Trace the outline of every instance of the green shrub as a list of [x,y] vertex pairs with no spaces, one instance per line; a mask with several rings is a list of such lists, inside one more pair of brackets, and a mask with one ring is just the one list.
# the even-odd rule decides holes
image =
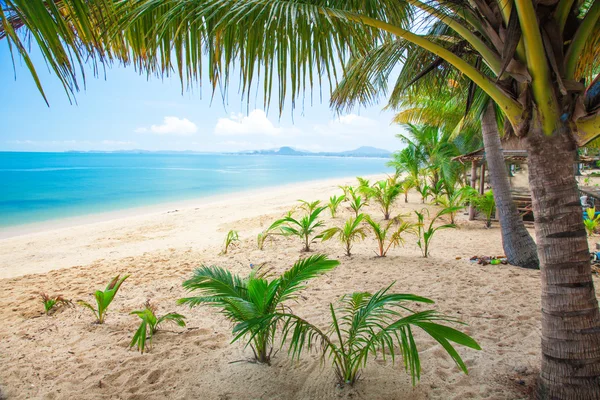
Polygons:
[[395,178],[389,178],[389,179],[378,181],[371,187],[364,189],[364,192],[368,194],[368,197],[374,200],[379,205],[385,220],[389,220],[391,211],[391,208],[396,200],[402,193],[402,189],[400,184],[396,182]]
[[[163,324],[168,323],[172,323],[185,328],[185,318],[183,315],[176,313],[169,313],[160,317],[157,317],[156,312],[156,307],[148,299],[144,304],[144,309],[140,310],[132,311],[131,314],[136,315],[142,320],[130,343],[130,348],[137,345],[137,349],[143,354],[146,348],[147,347],[151,347],[153,337]],[[148,342],[148,346],[146,346],[146,342]]]
[[80,305],[91,310],[96,318],[96,323],[100,324],[104,323],[107,310],[122,284],[130,275],[127,275],[120,279],[120,275],[113,278],[104,291],[97,290],[94,295],[96,302],[97,308],[95,308],[90,304],[84,301],[77,301]]
[[[324,255],[314,255],[305,259],[301,259],[279,277],[270,281],[266,278],[267,274],[260,270],[254,270],[247,278],[243,278],[219,267],[211,267],[203,266],[195,271],[194,276],[183,283],[183,287],[189,291],[198,292],[198,296],[179,299],[179,304],[186,304],[191,307],[205,304],[219,308],[224,315],[237,326],[253,320],[266,318],[279,310],[289,310],[288,302],[297,298],[298,292],[305,288],[306,282],[331,270],[340,263],[334,260],[330,260]],[[244,337],[254,353],[255,361],[270,364],[273,340],[275,333],[276,325],[265,327],[251,327],[241,334],[236,331],[234,342]]]

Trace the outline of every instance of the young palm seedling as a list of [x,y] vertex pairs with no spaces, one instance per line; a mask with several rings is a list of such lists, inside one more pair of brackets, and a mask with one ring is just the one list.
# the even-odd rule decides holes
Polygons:
[[120,275],[113,278],[104,291],[97,290],[94,295],[96,302],[97,308],[95,308],[90,304],[84,301],[77,301],[80,305],[91,310],[96,318],[96,323],[100,324],[104,323],[107,310],[122,284],[130,275],[127,275],[120,279]]
[[310,252],[310,244],[316,239],[320,238],[320,235],[314,235],[317,228],[318,228],[324,225],[323,221],[319,220],[318,218],[321,213],[326,207],[318,207],[310,213],[308,213],[300,219],[296,219],[289,215],[282,219],[275,222],[281,223],[281,230],[285,235],[296,236],[302,239],[304,244],[303,251]]
[[347,256],[351,256],[351,251],[353,243],[360,240],[364,240],[366,236],[366,229],[360,225],[364,218],[363,214],[359,214],[356,218],[350,218],[347,220],[342,228],[336,227],[324,230],[321,236],[323,241],[328,240],[338,235],[339,240],[344,244]]
[[596,212],[595,207],[591,208],[587,208],[586,211],[584,221],[585,228],[587,232],[590,237],[594,234],[600,223],[600,215],[596,216]]
[[413,179],[409,177],[402,181],[400,185],[402,193],[404,194],[404,199],[405,203],[408,203],[408,194],[410,190],[416,187],[414,179]]
[[232,246],[235,242],[239,242],[239,235],[237,231],[235,230],[230,230],[227,234],[227,236],[226,236],[221,254],[227,254],[230,246]]
[[425,228],[425,213],[429,217],[430,215],[429,210],[424,208],[421,212],[415,211],[418,219],[417,230],[418,239],[417,244],[421,250],[424,258],[428,258],[431,241],[435,232],[442,229],[455,228],[456,224],[445,224],[435,227],[434,224],[441,216],[455,212],[459,209],[450,207],[441,210],[429,221],[429,225]]
[[150,348],[154,334],[158,331],[163,324],[168,323],[172,323],[185,328],[185,318],[183,315],[176,313],[169,313],[160,317],[157,317],[156,312],[156,307],[148,299],[144,304],[144,309],[140,310],[132,311],[131,314],[136,315],[142,320],[139,327],[135,333],[130,344],[130,348],[134,346],[143,354],[146,348],[146,347]]
[[477,191],[473,188],[469,186],[462,187],[464,188],[456,190],[450,195],[442,195],[437,197],[437,203],[443,207],[447,208],[451,208],[457,211],[453,211],[449,213],[451,223],[454,224],[457,212],[461,209],[465,207],[466,204],[474,199],[477,195]]
[[358,185],[356,189],[356,191],[362,195],[364,200],[367,201],[370,197],[371,193],[369,192],[370,186],[370,181],[367,179],[361,177],[357,177]]
[[351,198],[350,205],[351,209],[355,212],[355,217],[358,217],[359,214],[361,209],[367,205],[368,204],[364,201],[362,196],[358,195],[352,191],[351,194]]
[[430,191],[431,187],[425,183],[419,183],[419,184],[415,186],[415,188],[419,193],[420,194],[422,199],[422,203],[426,202],[427,198],[430,194]]
[[39,293],[42,302],[44,306],[45,314],[49,315],[61,307],[72,307],[73,305],[72,301],[64,298],[60,295],[51,296],[43,292]]
[[282,233],[280,228],[283,223],[282,220],[278,220],[273,223],[265,230],[258,234],[257,239],[257,245],[259,250],[263,250],[265,242],[270,238],[275,235],[281,235]]
[[328,204],[327,205],[330,211],[332,219],[333,218],[337,217],[336,216],[339,205],[345,200],[345,196],[341,195],[343,196],[331,196]]
[[492,190],[489,190],[482,195],[473,197],[472,199],[473,203],[478,210],[483,213],[486,219],[486,228],[490,228],[492,224],[492,215],[494,215],[495,207],[495,202]]
[[298,207],[303,210],[308,214],[310,214],[319,207],[321,202],[320,200],[315,200],[317,201],[310,202],[303,200],[297,200],[302,204]]
[[[299,260],[288,270],[278,277],[272,280],[268,280],[265,273],[259,270],[254,270],[248,277],[243,278],[219,267],[211,266],[203,266],[195,271],[194,276],[183,283],[183,288],[197,293],[197,297],[189,297],[178,300],[180,304],[186,304],[191,307],[201,305],[208,305],[216,307],[237,327],[253,320],[262,319],[282,310],[290,310],[286,303],[297,298],[298,292],[305,288],[306,282],[331,270],[340,263],[335,260],[329,260],[326,255],[314,255],[304,259]],[[255,361],[269,364],[272,351],[272,346],[276,325],[262,327],[258,326],[247,329],[243,334],[237,334],[234,341],[245,338],[254,353]]]
[[407,308],[407,303],[413,302],[433,304],[432,300],[416,295],[388,293],[392,285],[372,295],[364,292],[347,295],[341,299],[341,304],[337,309],[330,303],[331,327],[327,332],[291,312],[280,310],[262,318],[256,318],[236,326],[233,331],[240,337],[258,331],[272,329],[276,326],[281,326],[283,341],[289,341],[289,353],[292,358],[300,358],[302,352],[313,347],[321,347],[322,357],[331,359],[339,383],[353,385],[359,377],[361,371],[367,364],[368,358],[381,355],[384,361],[389,356],[394,363],[396,356],[401,356],[414,385],[419,380],[421,368],[418,348],[413,333],[414,328],[419,328],[440,344],[461,370],[467,374],[467,367],[451,342],[480,351],[480,346],[469,336],[443,323],[461,323],[455,318],[440,314],[433,310],[414,312]]
[[389,179],[378,181],[371,187],[365,188],[365,193],[377,203],[378,203],[383,214],[385,220],[389,220],[392,207],[397,198],[401,195],[402,191],[400,184],[398,184],[394,178],[389,178]]
[[[388,221],[384,224],[380,224],[374,221],[371,217],[367,217],[366,220],[371,227],[376,239],[378,246],[378,251],[377,253],[379,257],[385,257],[390,248],[403,244],[405,241],[403,237],[404,233],[417,234],[416,225],[408,222],[406,222],[399,218]],[[398,223],[397,227],[393,226]]]

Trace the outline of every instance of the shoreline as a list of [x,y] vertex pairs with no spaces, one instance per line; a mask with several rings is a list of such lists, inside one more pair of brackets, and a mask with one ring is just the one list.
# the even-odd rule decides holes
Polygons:
[[[341,177],[312,180],[283,184],[275,184],[258,188],[244,189],[218,194],[211,194],[206,196],[190,199],[162,202],[151,205],[127,208],[111,211],[90,213],[83,215],[67,217],[62,217],[36,222],[0,227],[0,243],[4,240],[28,235],[32,235],[71,228],[85,225],[89,225],[133,218],[186,210],[197,207],[209,205],[226,201],[233,197],[246,197],[259,195],[265,191],[272,191],[296,189],[300,190],[304,187],[320,184],[334,184],[338,182],[346,182],[350,180],[356,181],[356,177]],[[376,175],[365,175],[365,179],[382,179],[386,174],[378,174]]]
[[[356,185],[356,177],[346,177],[293,183],[267,188],[260,188],[172,203],[165,203],[155,206],[123,210],[113,213],[97,214],[18,227],[2,231],[0,241],[0,279],[17,277],[23,275],[45,273],[55,270],[104,262],[117,262],[126,258],[137,257],[162,249],[185,251],[202,249],[213,246],[221,246],[226,233],[231,229],[238,230],[241,238],[254,240],[258,233],[297,204],[298,199],[327,201],[331,195],[341,193],[339,185]],[[383,179],[385,175],[364,175],[369,179]]]

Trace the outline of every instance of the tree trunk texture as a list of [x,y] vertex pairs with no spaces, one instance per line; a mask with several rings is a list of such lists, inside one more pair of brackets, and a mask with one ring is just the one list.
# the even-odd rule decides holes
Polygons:
[[[477,163],[476,161],[472,161],[471,176],[470,182],[471,182],[470,186],[473,188],[476,188],[477,178]],[[469,207],[469,220],[475,220],[476,210],[472,201],[471,200]]]
[[582,211],[573,166],[576,148],[568,128],[563,128],[552,136],[545,136],[540,129],[533,127],[527,136],[529,175],[529,180],[532,198],[539,258],[541,264],[542,324],[542,362],[537,397],[541,399],[600,399],[600,314],[592,278],[588,244],[582,218]]
[[503,247],[507,259],[510,264],[526,268],[539,268],[539,263],[536,244],[527,230],[512,198],[509,180],[501,144],[493,103],[490,101],[482,119],[482,132],[486,159],[489,171],[489,175],[498,214],[498,218],[501,226]]

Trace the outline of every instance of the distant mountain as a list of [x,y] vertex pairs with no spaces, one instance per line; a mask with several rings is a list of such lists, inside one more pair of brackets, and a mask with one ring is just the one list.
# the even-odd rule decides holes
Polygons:
[[337,157],[363,157],[388,158],[392,155],[390,151],[369,146],[363,146],[353,150],[338,152],[312,152],[295,149],[291,147],[285,146],[276,149],[243,151],[234,153],[228,152],[221,153],[199,152],[189,150],[181,151],[152,151],[139,149],[129,150],[101,151],[97,150],[85,151],[67,151],[70,153],[102,153],[125,154],[218,154],[241,155],[263,155],[286,156],[314,156]]
[[290,147],[282,147],[277,149],[244,151],[233,154],[254,155],[275,155],[298,156],[319,156],[342,157],[365,157],[388,158],[391,156],[391,152],[387,150],[377,148],[369,146],[363,146],[353,150],[338,152],[311,152],[294,149]]

